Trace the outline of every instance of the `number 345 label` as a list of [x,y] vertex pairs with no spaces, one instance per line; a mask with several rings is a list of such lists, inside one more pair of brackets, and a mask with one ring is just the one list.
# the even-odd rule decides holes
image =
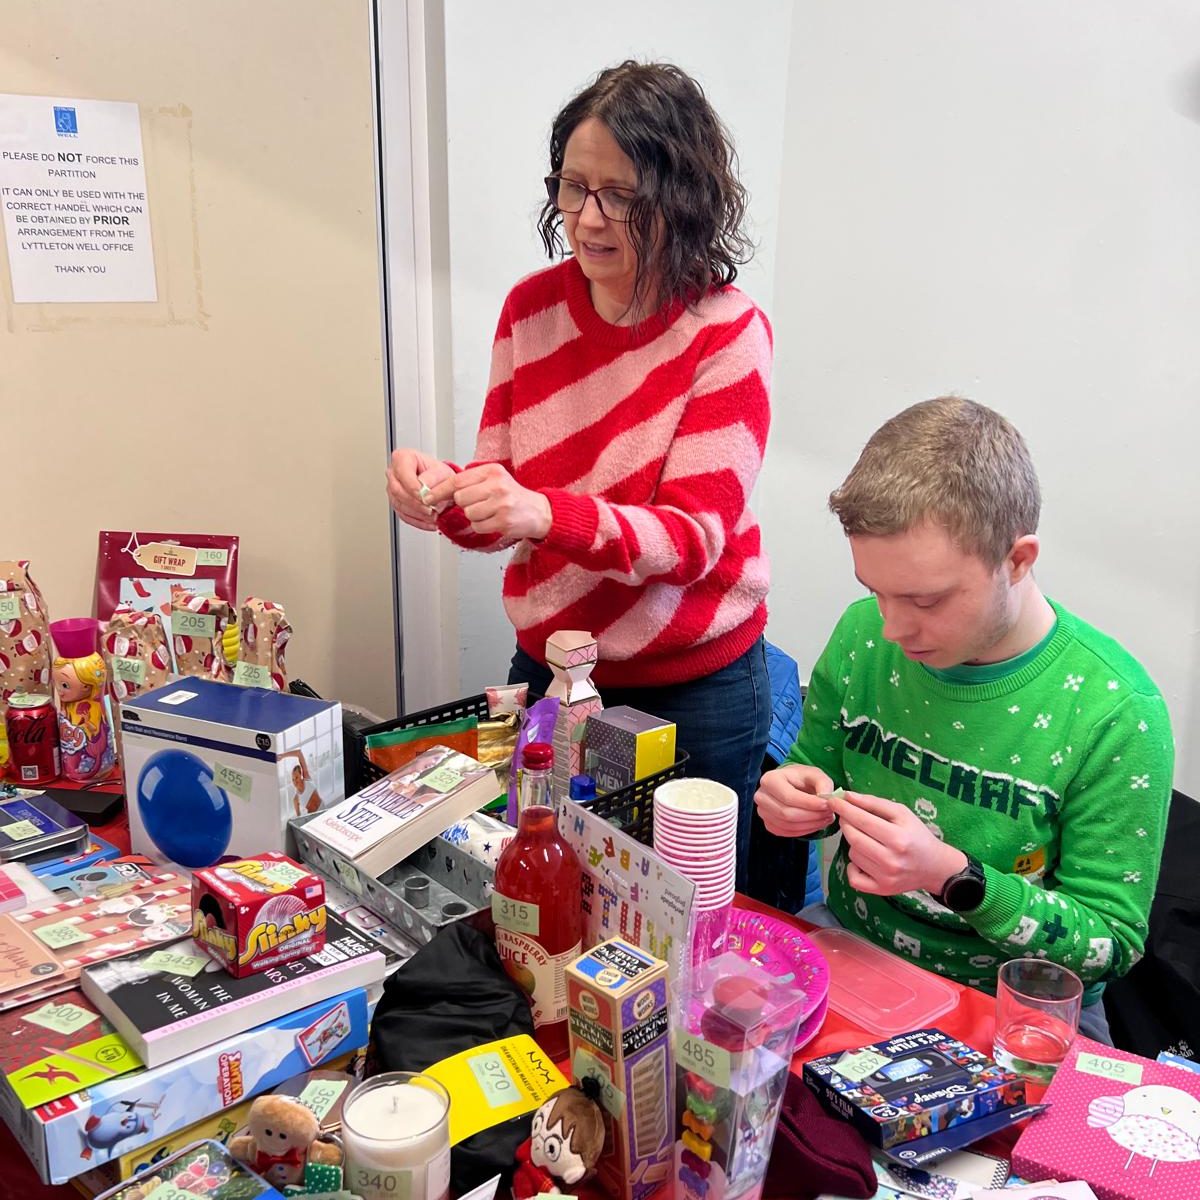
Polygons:
[[675,1035],[677,1063],[718,1087],[725,1088],[730,1087],[731,1059],[728,1051],[696,1036],[677,1030]]

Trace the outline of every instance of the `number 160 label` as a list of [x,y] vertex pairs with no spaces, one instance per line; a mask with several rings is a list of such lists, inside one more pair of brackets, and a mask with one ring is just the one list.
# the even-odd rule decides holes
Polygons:
[[696,1036],[676,1031],[676,1057],[679,1064],[718,1087],[728,1088],[730,1084],[731,1061],[729,1052]]

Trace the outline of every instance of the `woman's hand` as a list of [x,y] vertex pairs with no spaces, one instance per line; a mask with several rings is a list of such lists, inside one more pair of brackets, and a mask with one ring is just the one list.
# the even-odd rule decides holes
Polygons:
[[453,467],[418,450],[405,448],[394,450],[386,477],[389,503],[400,519],[413,528],[428,531],[436,530],[437,508],[432,499],[432,491],[456,475]]
[[505,468],[496,462],[465,469],[433,488],[428,500],[435,507],[451,500],[462,510],[474,533],[482,535],[495,534],[508,541],[527,539],[539,540],[545,537],[551,528],[552,516],[550,502],[544,494],[522,487]]

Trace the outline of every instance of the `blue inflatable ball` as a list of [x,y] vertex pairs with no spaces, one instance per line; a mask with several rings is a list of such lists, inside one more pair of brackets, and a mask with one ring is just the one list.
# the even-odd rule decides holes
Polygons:
[[137,804],[146,831],[158,849],[172,861],[187,868],[210,866],[225,854],[232,834],[232,807],[227,793],[215,783],[211,768],[194,754],[182,749],[173,748],[155,753],[147,760],[138,777]]

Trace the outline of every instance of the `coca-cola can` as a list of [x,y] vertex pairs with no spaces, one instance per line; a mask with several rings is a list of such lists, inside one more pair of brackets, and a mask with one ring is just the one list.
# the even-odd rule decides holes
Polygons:
[[18,783],[36,786],[47,784],[61,775],[61,761],[57,717],[53,703],[49,697],[26,693],[17,693],[9,698],[6,725],[10,756],[10,773]]

